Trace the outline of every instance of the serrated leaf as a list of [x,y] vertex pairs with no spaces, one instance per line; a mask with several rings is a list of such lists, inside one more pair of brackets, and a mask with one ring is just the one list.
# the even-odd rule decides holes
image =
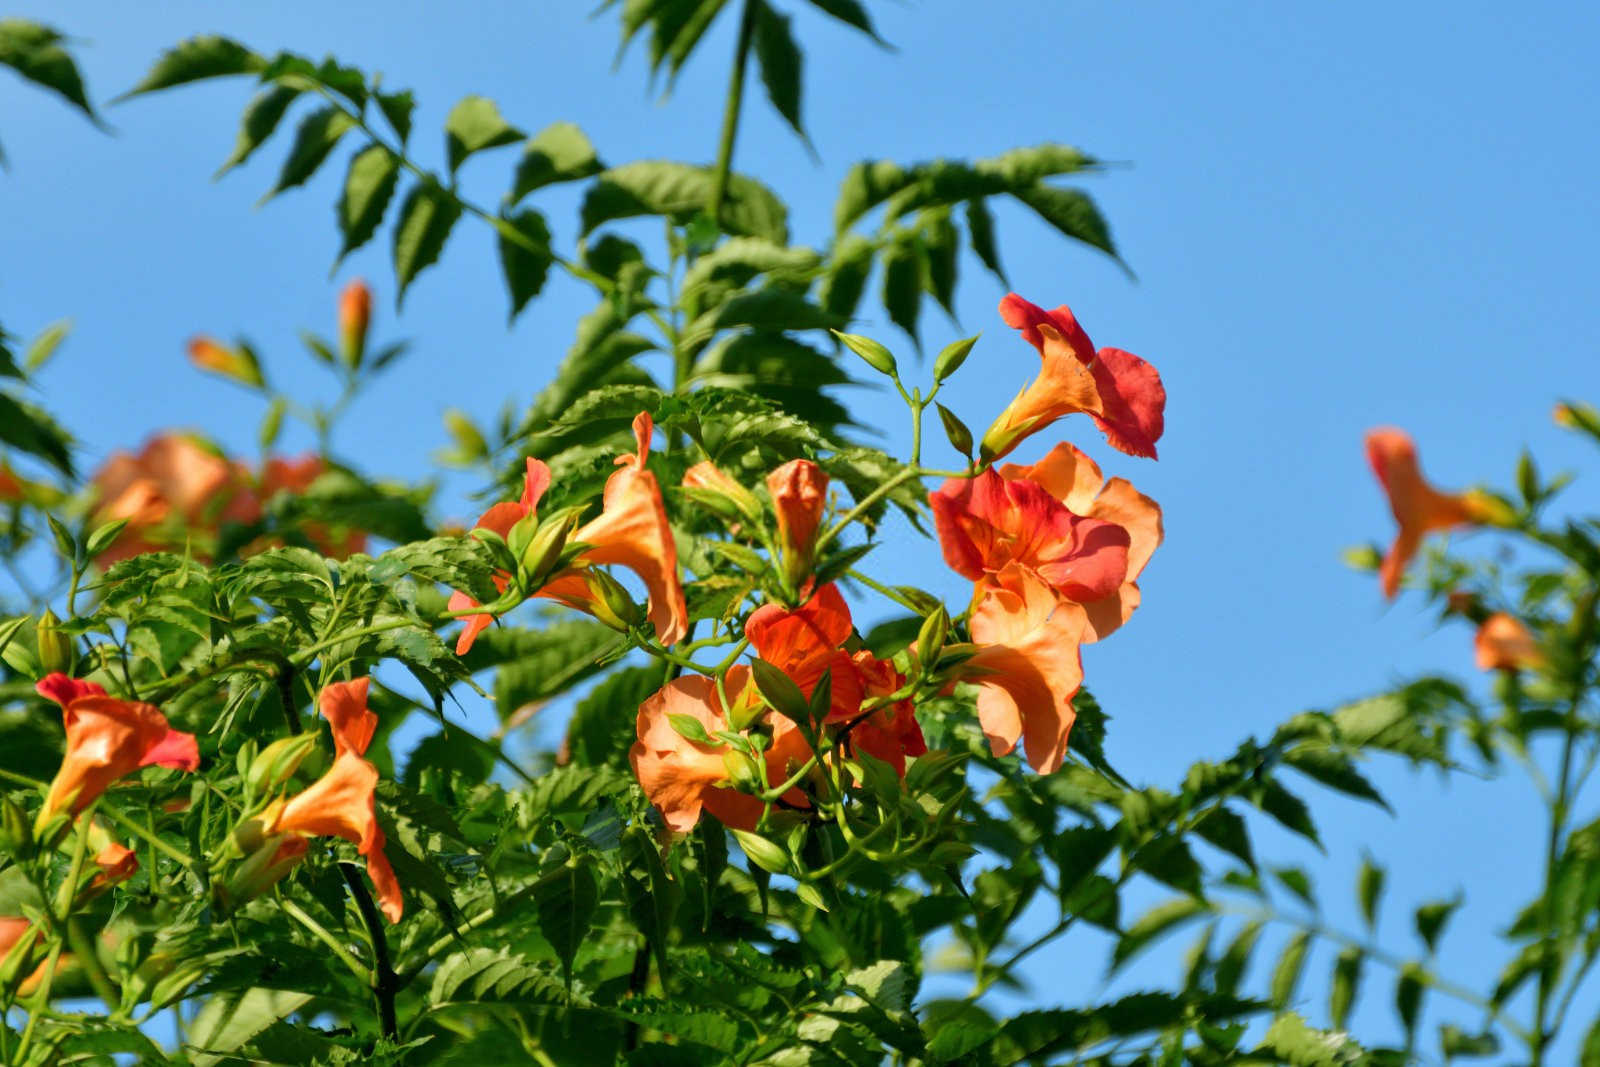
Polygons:
[[1273,1061],[1295,1067],[1355,1067],[1368,1062],[1360,1045],[1344,1033],[1319,1030],[1309,1026],[1301,1016],[1292,1012],[1285,1012],[1276,1017],[1263,1038],[1262,1044],[1256,1051],[1257,1055],[1271,1054]]
[[841,237],[832,250],[828,267],[819,289],[818,301],[827,311],[843,320],[853,318],[865,289],[872,268],[876,247],[870,240],[858,234],[851,233]]
[[1113,952],[1111,968],[1114,972],[1150,943],[1188,921],[1206,914],[1210,911],[1205,904],[1190,896],[1181,896],[1156,905],[1128,927],[1119,940]]
[[1243,926],[1217,961],[1213,973],[1214,985],[1218,992],[1233,995],[1243,977],[1264,927],[1260,921],[1250,921]]
[[1451,916],[1463,903],[1463,898],[1458,896],[1449,900],[1430,902],[1417,908],[1414,915],[1415,928],[1419,937],[1427,947],[1430,954],[1436,950],[1437,939]]
[[1335,963],[1330,985],[1330,1019],[1336,1028],[1345,1028],[1352,1007],[1358,994],[1362,968],[1365,958],[1360,950],[1352,946],[1341,951]]
[[1301,867],[1280,867],[1273,868],[1271,874],[1286,888],[1308,906],[1315,910],[1318,906],[1309,876]]
[[453,954],[445,958],[434,973],[429,999],[433,1005],[452,1003],[520,1003],[558,1005],[567,1001],[559,983],[533,963],[514,955],[505,948],[477,947]]
[[503,224],[511,228],[515,235],[500,231],[498,242],[502,268],[511,302],[510,318],[514,319],[527,303],[542,290],[554,258],[550,245],[551,234],[543,215],[532,209],[525,209],[501,220]]
[[[605,222],[645,215],[663,216],[681,224],[707,210],[713,178],[708,168],[667,161],[640,161],[603,171],[587,191],[580,212],[581,236],[586,236]],[[779,199],[762,184],[742,175],[729,175],[720,224],[731,234],[763,237],[779,245],[788,245],[787,210]]]
[[907,333],[920,351],[921,345],[918,333],[918,322],[921,306],[923,267],[921,249],[915,234],[903,231],[883,253],[883,270],[882,303],[891,320]]
[[563,976],[569,991],[572,985],[572,964],[590,926],[597,904],[598,885],[590,866],[574,862],[566,865],[556,877],[547,877],[537,898],[537,909],[540,931],[555,950],[561,963]]
[[19,18],[0,18],[0,65],[8,66],[26,80],[55,92],[93,119],[99,121],[87,96],[80,72],[71,56],[60,44],[64,39],[58,31],[30,20]]
[[406,291],[420,272],[437,260],[461,212],[460,204],[454,197],[432,180],[422,180],[413,187],[404,202],[395,227],[393,245],[393,259],[398,283],[397,303],[402,302]]
[[1309,744],[1295,747],[1284,753],[1283,759],[1285,763],[1322,784],[1351,796],[1371,801],[1388,811],[1393,811],[1379,792],[1355,767],[1354,761],[1347,755],[1332,748],[1316,744]]
[[71,438],[49,414],[38,408],[4,393],[0,393],[0,441],[43,460],[68,477],[74,476],[70,452]]
[[1092,199],[1086,193],[1039,184],[1028,188],[1013,191],[1012,195],[1034,211],[1043,220],[1064,235],[1090,245],[1120,260],[1107,223]]
[[288,189],[305,183],[323,163],[341,138],[356,125],[355,120],[341,108],[329,106],[310,113],[301,122],[296,131],[295,138],[275,185],[262,199],[267,200]]
[[599,173],[604,169],[591,142],[578,126],[569,122],[557,122],[547,127],[529,141],[516,169],[509,201],[514,205],[532,191],[550,184],[579,180]]
[[1273,1005],[1282,1008],[1289,1004],[1293,998],[1301,976],[1311,940],[1311,933],[1301,930],[1293,936],[1286,945],[1274,969],[1269,986],[1269,998]]
[[400,160],[384,146],[374,143],[355,155],[350,162],[342,195],[336,210],[343,241],[336,263],[371,239],[380,224],[397,185]]
[[274,85],[264,89],[253,98],[243,113],[239,132],[233,149],[214,176],[214,180],[246,161],[274,132],[289,108],[302,93],[296,86]]
[[835,18],[861,31],[879,43],[883,44],[864,6],[857,0],[809,0],[814,6]]
[[988,270],[996,276],[1005,287],[1011,287],[1000,260],[994,219],[984,200],[975,198],[967,202],[966,213],[969,243],[973,251]]
[[1407,964],[1397,980],[1395,991],[1395,1006],[1408,1038],[1414,1033],[1426,984],[1424,973],[1414,964]]
[[468,95],[460,100],[447,116],[445,127],[447,155],[450,170],[453,174],[465,159],[477,152],[514,143],[522,139],[525,135],[505,120],[494,101],[480,95]]
[[202,35],[185,40],[163,54],[140,82],[121,96],[118,100],[208,78],[259,73],[267,68],[268,60],[231,39],[214,35]]
[[1309,809],[1301,799],[1291,793],[1275,780],[1268,780],[1264,784],[1256,798],[1259,807],[1283,826],[1303,836],[1320,847],[1320,839],[1311,818]]
[[221,993],[206,999],[189,1028],[188,1043],[193,1049],[192,1062],[200,1067],[213,1067],[230,1059],[229,1054],[278,1021],[297,1011],[313,999],[312,994],[256,987],[239,992]]
[[412,126],[412,116],[415,106],[414,95],[409,89],[394,93],[376,92],[375,98],[381,111],[399,137],[402,147],[407,143]]
[[792,35],[790,18],[777,12],[763,0],[752,0],[754,24],[754,50],[760,65],[762,78],[772,105],[802,139],[806,140],[801,114],[803,70],[803,56]]
[[921,247],[925,260],[925,286],[949,315],[955,316],[953,303],[958,271],[959,235],[947,208],[923,213],[920,223]]

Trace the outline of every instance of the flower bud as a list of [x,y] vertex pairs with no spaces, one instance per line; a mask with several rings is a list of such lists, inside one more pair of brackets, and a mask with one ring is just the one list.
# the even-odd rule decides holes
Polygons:
[[25,860],[32,852],[33,841],[32,834],[24,810],[9,797],[0,798],[0,852],[18,861]]
[[777,520],[778,547],[783,575],[790,589],[799,589],[810,572],[814,561],[816,542],[826,502],[826,494],[829,478],[816,463],[799,458],[785,464],[768,475],[766,483],[771,495]]
[[255,898],[268,890],[300,863],[307,851],[307,840],[298,834],[290,833],[264,838],[233,871],[226,882],[224,891],[228,904],[235,905]]
[[588,568],[583,571],[589,594],[589,610],[599,621],[612,628],[625,633],[644,622],[646,618],[645,609],[634,600],[620,582],[606,571],[598,568]]
[[339,311],[340,356],[345,365],[353,370],[359,367],[363,359],[372,311],[372,293],[364,280],[358,278],[350,282],[341,293]]
[[37,646],[40,665],[45,673],[72,674],[75,657],[72,639],[59,629],[60,620],[48,607],[40,617],[36,627]]
[[710,462],[705,461],[692,466],[684,475],[682,485],[685,494],[698,503],[727,518],[738,519],[754,522],[760,517],[760,505],[752,492]]
[[791,863],[789,854],[782,846],[756,833],[733,828],[732,832],[749,860],[761,868],[772,873],[782,874],[788,873]]
[[731,749],[723,753],[722,761],[730,782],[736,790],[746,793],[754,793],[761,788],[758,771],[752,758],[744,752]]
[[935,663],[947,640],[949,625],[949,615],[942,603],[936,610],[927,617],[920,629],[916,642],[917,657],[919,662],[929,668]]
[[516,539],[519,531],[526,519],[514,526],[508,544],[519,559],[519,573],[525,576],[525,588],[538,589],[561,563],[581,511],[574,508],[561,511],[546,517],[527,538],[519,550]]
[[316,734],[306,733],[278,739],[267,746],[250,762],[246,776],[247,786],[254,795],[263,796],[276,790],[290,779],[306,757],[317,747]]
[[198,368],[215,373],[249,387],[260,388],[265,384],[258,360],[254,352],[246,345],[227,346],[212,337],[198,336],[191,339],[188,345],[188,354],[191,361]]

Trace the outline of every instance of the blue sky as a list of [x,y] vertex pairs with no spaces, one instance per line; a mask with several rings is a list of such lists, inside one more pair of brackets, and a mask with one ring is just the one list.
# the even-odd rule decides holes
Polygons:
[[[1384,605],[1373,581],[1339,565],[1342,546],[1390,536],[1390,519],[1361,458],[1362,431],[1393,422],[1416,435],[1426,471],[1442,486],[1509,480],[1518,450],[1531,446],[1549,471],[1589,460],[1548,418],[1556,398],[1592,394],[1600,308],[1594,300],[1596,64],[1600,10],[1582,3],[1136,5],[1042,0],[978,4],[873,5],[892,55],[820,16],[797,11],[797,33],[808,50],[806,119],[822,163],[814,163],[753,87],[735,164],[755,169],[788,199],[796,241],[824,245],[839,179],[858,158],[974,157],[1046,141],[1068,142],[1120,165],[1081,183],[1098,198],[1137,282],[1096,252],[1064,242],[1016,209],[999,212],[1004,263],[1019,293],[1045,306],[1069,302],[1096,342],[1135,351],[1160,367],[1171,399],[1159,464],[1113,454],[1086,424],[1061,429],[1165,507],[1168,539],[1141,581],[1146,600],[1133,624],[1085,656],[1089,683],[1112,715],[1111,755],[1134,778],[1172,785],[1192,759],[1217,757],[1304,707],[1328,707],[1426,669],[1471,673],[1469,633],[1436,628],[1410,599]],[[186,367],[182,343],[194,332],[249,335],[279,379],[322,387],[294,339],[302,327],[330,334],[337,285],[361,273],[380,290],[379,338],[413,337],[415,351],[362,400],[334,442],[346,459],[378,475],[412,477],[446,441],[439,417],[450,406],[484,418],[535,393],[566,348],[589,295],[558,281],[509,330],[491,235],[465,221],[395,315],[385,239],[358,253],[330,280],[339,165],[257,211],[288,142],[274,139],[252,164],[214,184],[249,89],[221,81],[109,108],[110,137],[13,78],[0,77],[0,132],[12,169],[0,181],[1,321],[23,335],[70,316],[75,332],[42,378],[47,403],[81,436],[85,468],[161,427],[193,427],[247,453],[260,410],[252,398]],[[194,32],[225,32],[263,51],[330,52],[419,94],[413,145],[423,160],[442,161],[442,118],[462,94],[483,93],[529,133],[561,118],[581,124],[607,159],[711,159],[733,30],[726,15],[666,100],[650,91],[641,48],[613,69],[615,17],[587,18],[588,4],[475,3],[454,19],[423,3],[219,5],[195,1],[129,8],[108,2],[14,4],[74,35],[93,99],[103,102],[133,84],[162,48]],[[1390,862],[1392,905],[1468,891],[1444,960],[1454,978],[1484,987],[1504,961],[1493,935],[1537,881],[1536,798],[1520,778],[1485,785],[1374,766],[1398,817],[1333,798],[1321,804],[1326,859],[1266,830],[1269,853],[1320,870],[1330,918],[1353,928],[1352,876],[1364,848]],[[956,412],[982,427],[1038,365],[993,313],[1003,290],[971,259],[962,262],[958,325],[925,315],[929,346],[981,330],[985,336],[952,390]],[[898,529],[881,566],[960,600],[960,579],[934,581],[936,550]],[[1086,943],[1035,967],[1042,981],[1097,987],[1102,957]],[[510,149],[469,160],[463,183],[481,202],[497,201],[516,157]],[[900,448],[909,437],[888,394],[858,390],[851,401]],[[1391,1027],[1388,985],[1374,982],[1357,1031]],[[541,198],[560,242],[576,236],[574,197]],[[471,519],[470,480],[448,479],[439,514]],[[1395,909],[1383,931],[1399,944],[1409,936],[1409,910]],[[1591,476],[1570,490],[1569,507],[1594,510]],[[891,324],[858,325],[912,358]],[[1313,1018],[1325,1011],[1320,979],[1303,988]]]

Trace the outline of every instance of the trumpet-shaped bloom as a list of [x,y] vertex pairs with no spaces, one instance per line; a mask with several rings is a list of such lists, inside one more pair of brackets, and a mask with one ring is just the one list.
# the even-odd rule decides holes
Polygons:
[[62,674],[52,674],[41,680],[35,688],[42,695],[61,704],[66,732],[66,752],[37,820],[41,826],[61,811],[76,815],[90,805],[113,782],[144,766],[159,765],[193,772],[200,762],[194,735],[172,729],[163,714],[153,705],[109,697],[96,683],[74,680]]
[[787,566],[791,562],[795,575],[807,569],[812,560],[816,538],[826,504],[826,492],[829,479],[819,466],[810,460],[796,459],[784,464],[769,474],[766,483],[773,502],[777,522],[778,544]]
[[330,683],[319,693],[319,709],[330,725],[337,755],[351,751],[363,756],[374,735],[379,719],[367,706],[370,678],[363,677],[349,682]]
[[124,518],[129,523],[99,558],[104,565],[147,552],[183,546],[183,530],[214,531],[221,521],[251,522],[261,514],[258,502],[248,488],[248,475],[243,469],[183,435],[165,434],[152,438],[138,455],[116,452],[92,479],[98,502],[93,518],[97,524]]
[[1011,292],[1000,302],[1000,316],[1040,352],[1043,362],[1041,376],[1026,388],[986,432],[982,445],[987,456],[1002,457],[1030,434],[1071,413],[1088,413],[1115,449],[1137,456],[1156,459],[1156,444],[1163,432],[1166,394],[1157,370],[1144,360],[1121,349],[1102,348],[1097,352],[1067,305],[1048,312]]
[[1436,490],[1425,481],[1420,471],[1415,446],[1409,435],[1398,429],[1380,428],[1368,432],[1365,442],[1368,461],[1387,496],[1399,530],[1380,568],[1381,589],[1386,597],[1393,598],[1397,594],[1403,573],[1428,533],[1470,523],[1488,521],[1493,514],[1484,501],[1472,494],[1448,494]]
[[365,858],[380,909],[391,922],[398,922],[404,909],[400,886],[384,852],[385,838],[375,815],[375,789],[379,776],[376,767],[352,749],[339,753],[329,771],[307,788],[272,810],[264,831],[268,835],[290,833],[341,838],[356,845],[359,853]]
[[949,479],[929,497],[946,563],[973,582],[998,573],[1013,562],[1025,565],[1063,597],[1085,604],[1114,595],[1128,578],[1130,533],[1112,521],[1076,514],[1037,482],[1021,477],[1007,477],[991,468],[976,477]]
[[[637,451],[616,458],[617,469],[606,482],[600,515],[574,532],[571,540],[587,545],[568,568],[551,576],[533,595],[559,600],[581,610],[594,611],[592,594],[580,571],[584,566],[619,565],[634,571],[646,585],[650,620],[662,644],[675,644],[687,631],[687,609],[677,569],[677,553],[658,482],[645,465],[654,421],[643,411],[632,422]],[[547,465],[530,457],[521,501],[498,504],[486,511],[476,525],[492,529],[504,536],[524,516],[537,514],[537,503],[551,481]],[[456,647],[457,655],[465,655],[479,634],[494,620],[491,614],[468,616]],[[449,601],[450,610],[462,610],[478,603],[458,590]],[[504,590],[507,579],[497,577],[497,585]]]
[[815,592],[802,606],[791,610],[776,604],[766,604],[752,613],[745,623],[745,633],[759,657],[786,673],[809,699],[825,672],[830,676],[830,721],[846,720],[858,713],[863,697],[862,679],[850,654],[841,649],[852,633],[852,621],[846,602],[831,582]]
[[[686,738],[671,725],[674,716],[685,716],[699,723],[710,737],[730,728],[729,715],[713,679],[697,675],[686,675],[672,681],[640,704],[636,720],[636,741],[629,751],[630,763],[648,800],[657,808],[669,828],[678,833],[691,831],[705,810],[730,828],[754,829],[764,808],[758,798],[732,788],[727,757],[735,750],[715,742],[709,744]],[[764,754],[769,782],[775,784],[787,778],[791,765],[805,762],[810,752],[797,728],[786,719],[768,713],[773,735],[771,745]],[[723,687],[735,705],[755,700],[749,669],[741,665],[728,670]]]
[[1099,599],[1079,602],[1087,623],[1084,639],[1086,643],[1101,639],[1125,623],[1142,600],[1136,580],[1163,539],[1162,513],[1158,504],[1121,478],[1104,479],[1098,465],[1071,444],[1062,442],[1032,466],[1006,465],[1000,468],[1000,476],[1007,480],[1023,480],[1038,485],[1077,516],[1112,523],[1128,534],[1126,578],[1115,592]]
[[1545,658],[1534,636],[1520,620],[1510,614],[1499,612],[1491,615],[1479,626],[1475,638],[1475,658],[1478,668],[1485,671],[1492,670],[1512,671],[1537,668],[1545,662]]
[[977,705],[980,724],[996,755],[1009,754],[1021,738],[1028,762],[1038,773],[1050,773],[1061,767],[1075,715],[1071,702],[1082,682],[1080,647],[1085,624],[1081,614],[1065,609],[1049,585],[1023,565],[1013,563],[981,584],[970,624],[971,636],[981,650],[963,666],[967,679],[980,687]]

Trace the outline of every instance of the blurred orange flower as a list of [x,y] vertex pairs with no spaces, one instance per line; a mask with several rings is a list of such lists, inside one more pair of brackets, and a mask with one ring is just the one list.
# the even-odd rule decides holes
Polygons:
[[[693,741],[683,736],[671,725],[674,716],[686,716],[701,725],[709,737],[730,728],[729,715],[714,680],[697,674],[677,678],[645,700],[637,710],[636,741],[629,751],[630,763],[649,802],[657,808],[669,829],[682,834],[693,829],[704,809],[730,828],[750,830],[756,826],[763,810],[762,800],[731,788],[729,763],[745,758],[727,746]],[[772,729],[772,743],[764,754],[769,781],[776,784],[786,779],[791,764],[801,764],[811,755],[798,729],[784,717],[768,713],[765,719]],[[752,706],[757,699],[748,668],[741,665],[728,670],[723,687],[735,705]]]
[[151,704],[112,698],[96,683],[76,680],[59,673],[49,675],[36,684],[37,692],[61,705],[66,731],[66,752],[35,825],[42,826],[59,813],[79,814],[113,782],[142,767],[155,765],[193,772],[200,764],[194,735],[172,729],[164,715]]
[[1367,433],[1365,443],[1368,461],[1387,496],[1399,530],[1380,568],[1381,589],[1386,597],[1393,598],[1397,594],[1403,573],[1428,533],[1470,523],[1490,521],[1494,511],[1484,499],[1474,493],[1448,494],[1436,490],[1425,481],[1420,471],[1414,442],[1403,430],[1380,427]]
[[1546,660],[1533,635],[1519,619],[1503,611],[1489,615],[1479,627],[1475,636],[1475,657],[1478,668],[1485,671],[1492,670],[1513,671],[1539,668]]
[[123,518],[129,523],[99,559],[105,565],[146,552],[184,548],[187,530],[214,533],[223,521],[252,522],[260,516],[260,506],[250,488],[249,472],[183,434],[162,434],[152,437],[137,455],[118,451],[94,474],[93,483],[98,501],[92,518],[97,525]]
[[1069,308],[1064,305],[1048,312],[1011,292],[1000,303],[1001,318],[1039,351],[1043,361],[1042,374],[1011,403],[985,434],[982,444],[983,454],[994,459],[1005,455],[1026,437],[1070,413],[1088,413],[1113,447],[1134,456],[1156,459],[1156,443],[1163,433],[1166,393],[1157,370],[1146,361],[1121,349],[1103,348],[1097,352]]

